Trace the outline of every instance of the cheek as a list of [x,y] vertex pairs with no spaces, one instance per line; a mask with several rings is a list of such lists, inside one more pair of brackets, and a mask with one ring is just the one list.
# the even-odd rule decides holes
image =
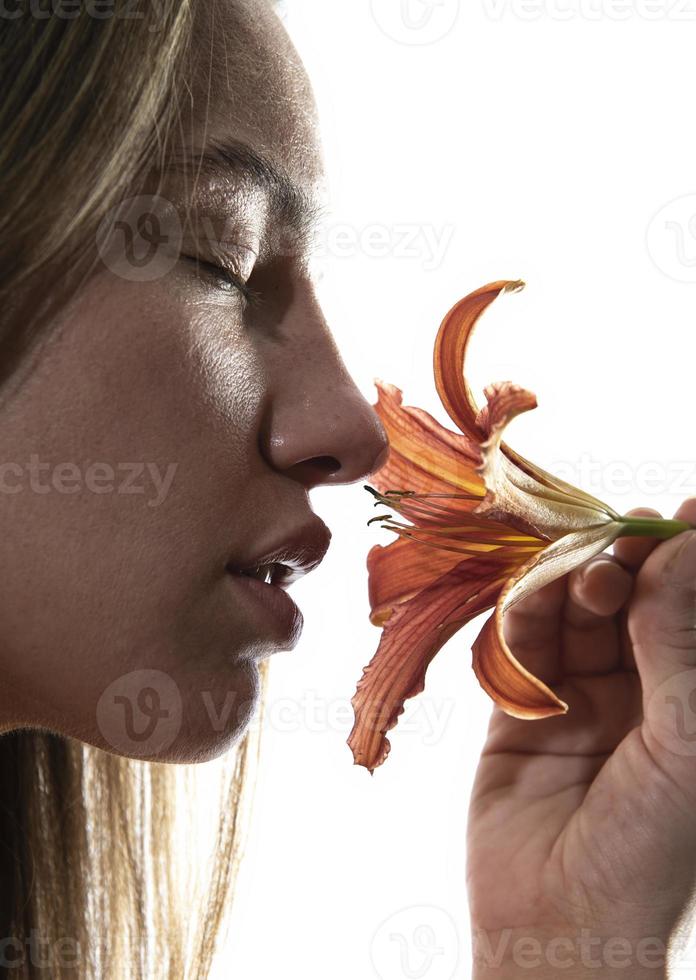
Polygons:
[[[126,730],[148,732],[169,696],[169,730],[161,715],[161,746],[178,724],[178,734],[165,751],[175,753],[213,752],[238,734],[255,692],[256,670],[251,658],[268,653],[244,618],[224,600],[224,566],[231,549],[254,528],[254,485],[262,468],[256,439],[265,390],[258,358],[231,316],[188,303],[182,289],[95,280],[42,354],[40,361],[6,410],[0,433],[1,554],[8,573],[0,593],[0,656],[5,684],[3,713],[14,712],[17,721],[44,725],[110,748],[104,731],[120,717]],[[118,697],[99,722],[99,707]],[[152,671],[150,682],[137,676],[137,671]],[[177,716],[175,691],[182,706]]]

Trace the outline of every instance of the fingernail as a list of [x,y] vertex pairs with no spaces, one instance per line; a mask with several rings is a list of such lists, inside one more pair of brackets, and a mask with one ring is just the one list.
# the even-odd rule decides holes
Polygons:
[[594,570],[599,566],[607,563],[612,564],[614,563],[614,559],[610,556],[605,554],[600,554],[587,561],[581,571],[579,578],[580,584],[584,584],[588,576],[594,574]]

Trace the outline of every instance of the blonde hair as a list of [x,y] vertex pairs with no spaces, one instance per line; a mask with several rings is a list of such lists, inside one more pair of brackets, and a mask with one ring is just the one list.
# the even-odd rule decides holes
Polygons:
[[[178,94],[184,84],[192,40],[193,0],[161,0],[136,11],[131,0],[114,0],[110,17],[103,19],[90,15],[96,0],[80,0],[79,17],[67,19],[50,12],[61,0],[34,0],[20,16],[4,19],[0,37],[0,68],[3,96],[0,106],[0,191],[2,202],[0,217],[0,370],[6,379],[48,319],[77,290],[97,265],[96,239],[99,222],[115,204],[134,193],[166,151],[167,139],[180,114]],[[35,16],[42,7],[46,16]]]
[[[206,978],[240,857],[242,788],[245,772],[258,750],[258,739],[249,735],[227,757],[210,865],[198,888],[198,916],[190,901],[184,913],[175,851],[181,830],[176,817],[181,781],[192,778],[186,767],[131,761],[45,731],[16,731],[0,736],[0,959],[12,977],[91,978]],[[105,214],[126,197],[137,194],[147,175],[161,167],[171,132],[181,123],[180,94],[187,91],[195,0],[160,0],[141,4],[133,20],[134,3],[114,0],[110,16],[95,16],[96,0],[82,0],[78,16],[57,16],[60,6],[47,0],[32,0],[31,6],[5,13],[0,31],[0,133],[0,269],[0,380],[6,388],[18,376],[54,315],[84,283],[97,266],[97,230]]]

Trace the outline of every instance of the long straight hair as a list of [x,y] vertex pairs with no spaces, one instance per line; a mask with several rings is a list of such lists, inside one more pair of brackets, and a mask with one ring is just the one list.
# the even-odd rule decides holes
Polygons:
[[[0,972],[18,978],[141,980],[207,978],[240,858],[245,774],[259,751],[257,734],[247,736],[224,760],[218,827],[213,829],[209,863],[192,891],[180,867],[183,803],[192,796],[181,789],[195,767],[147,763],[121,758],[47,731],[23,730],[0,735]],[[100,220],[119,202],[133,194],[163,159],[171,132],[181,124],[180,94],[188,91],[195,0],[86,2],[61,6],[50,0],[34,0],[5,9],[0,24],[0,389],[6,391],[28,363],[49,321],[89,276],[97,261],[95,244]]]

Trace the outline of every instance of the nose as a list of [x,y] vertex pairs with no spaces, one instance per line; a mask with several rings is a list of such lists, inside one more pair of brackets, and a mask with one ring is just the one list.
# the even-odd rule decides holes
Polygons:
[[288,343],[275,345],[266,358],[269,382],[269,396],[260,438],[262,454],[273,467],[301,483],[308,489],[319,485],[348,484],[366,477],[384,465],[389,451],[387,437],[377,414],[360,392],[344,365],[318,305],[314,301],[303,304],[302,316],[287,324]]

